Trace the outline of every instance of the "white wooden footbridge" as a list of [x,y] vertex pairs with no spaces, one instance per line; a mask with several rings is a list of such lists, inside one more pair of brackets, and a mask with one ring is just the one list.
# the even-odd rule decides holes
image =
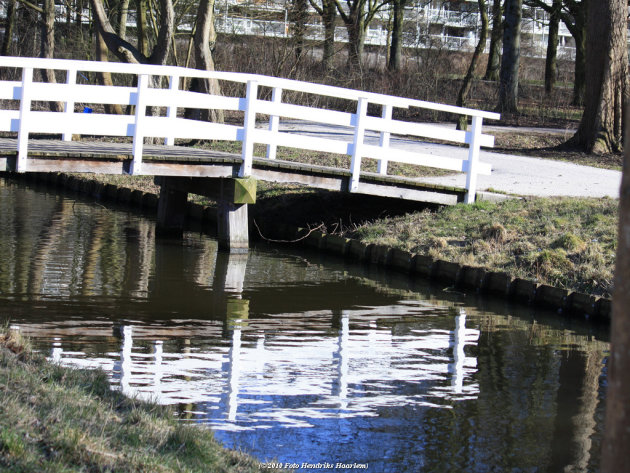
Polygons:
[[[446,204],[475,201],[477,174],[490,174],[490,166],[479,161],[479,147],[493,147],[494,137],[482,133],[482,119],[498,119],[500,115],[494,113],[317,84],[251,74],[203,71],[178,67],[34,58],[0,57],[2,77],[14,76],[17,80],[0,80],[0,130],[6,138],[0,138],[0,171],[23,172],[75,172],[161,176],[162,189],[158,219],[165,228],[180,226],[181,206],[189,192],[220,197],[219,214],[226,217],[219,224],[230,247],[238,248],[243,237],[242,223],[247,221],[247,204],[255,202],[255,179],[279,182],[294,182],[327,189]],[[413,179],[387,175],[388,163],[393,161],[466,173],[466,189],[459,189],[423,184]],[[468,158],[464,159],[403,151],[390,146],[391,135],[405,135],[468,145]],[[393,118],[393,109],[413,107],[472,117],[472,128],[468,131],[457,131]],[[345,169],[283,161],[275,157],[278,146],[350,156],[350,167]],[[278,131],[281,118],[299,119],[352,130],[352,141],[346,141]],[[241,84],[241,96],[223,96],[180,90],[180,82],[194,78]],[[222,124],[185,118],[182,112],[186,109],[217,109],[241,113],[242,121],[235,124]],[[237,154],[175,145],[175,139],[227,140],[241,142],[241,152]],[[284,102],[286,92],[303,94],[316,104],[318,98],[343,100],[351,104],[354,113]],[[104,86],[91,83],[86,76],[98,72],[116,73],[119,82],[136,86]],[[65,72],[65,83],[36,82],[35,69],[50,69]],[[102,113],[105,104],[133,106],[134,113],[121,115]],[[377,160],[377,173],[363,172],[361,164],[366,159]],[[63,112],[48,111],[47,102],[63,102]],[[266,144],[266,156],[254,156],[255,143]],[[379,133],[378,145],[365,140],[366,131]],[[103,137],[127,137],[133,141],[124,143],[103,141]],[[145,145],[145,138],[160,138],[164,145]]]

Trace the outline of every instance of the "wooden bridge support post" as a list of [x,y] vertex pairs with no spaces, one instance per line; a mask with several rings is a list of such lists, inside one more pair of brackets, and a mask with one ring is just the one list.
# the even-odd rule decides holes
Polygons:
[[187,203],[188,193],[174,186],[169,186],[169,178],[166,177],[156,178],[156,183],[161,185],[160,190],[157,213],[157,224],[156,233],[160,235],[181,235],[183,232],[187,207]]
[[220,249],[228,251],[231,253],[244,253],[248,251],[248,203],[255,203],[256,189],[256,180],[249,178],[242,179],[221,179],[219,198],[217,204],[218,241]]

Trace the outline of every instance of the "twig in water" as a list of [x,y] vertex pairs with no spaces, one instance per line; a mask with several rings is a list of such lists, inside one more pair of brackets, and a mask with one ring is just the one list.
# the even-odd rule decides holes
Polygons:
[[294,243],[306,239],[311,233],[320,229],[325,225],[322,223],[318,226],[309,230],[307,234],[297,239],[293,240],[281,240],[271,239],[266,237],[262,234],[258,225],[254,218],[253,222],[261,238],[267,241],[275,243]]

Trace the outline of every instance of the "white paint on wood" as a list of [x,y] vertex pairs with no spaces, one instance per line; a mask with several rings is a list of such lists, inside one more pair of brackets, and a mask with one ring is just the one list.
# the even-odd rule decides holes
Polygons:
[[145,119],[146,109],[146,105],[144,93],[148,87],[150,76],[147,74],[140,74],[138,77],[137,96],[135,112],[135,115],[132,151],[133,157],[129,174],[134,175],[141,174],[143,144],[145,133],[143,120]]
[[17,145],[17,159],[16,172],[22,172],[26,171],[27,162],[29,129],[30,122],[29,117],[31,110],[31,104],[30,89],[33,79],[33,68],[29,67],[23,67],[22,72],[21,97],[19,113],[19,127]]
[[[271,133],[277,133],[279,129],[279,124],[280,118],[278,114],[271,113],[269,120],[269,126],[268,128]],[[282,89],[278,87],[275,87],[272,92],[272,101],[275,106],[276,111],[278,107],[282,102]],[[269,159],[276,159],[277,149],[277,143],[271,143],[267,145],[267,153],[266,157]],[[264,102],[259,103],[261,113],[265,113],[264,110]]]
[[361,162],[363,150],[365,146],[364,142],[365,132],[365,124],[367,112],[368,100],[365,98],[359,98],[357,106],[356,120],[351,157],[351,179],[349,192],[353,192],[357,190],[359,183],[359,179],[361,167]]
[[[174,126],[174,121],[177,117],[178,102],[173,101],[167,105],[167,117]],[[177,91],[179,88],[179,82],[180,78],[176,75],[169,76],[169,92]],[[167,133],[164,142],[165,145],[169,146],[173,146],[175,143],[175,135]]]
[[[73,69],[66,70],[66,86],[65,90],[71,90],[75,87],[76,81],[77,71]],[[64,112],[66,115],[70,115],[74,113],[75,98],[72,96],[66,99],[64,105]],[[62,141],[72,141],[73,134],[70,128],[69,130],[62,134]]]
[[251,175],[251,171],[253,162],[254,134],[255,130],[256,108],[257,103],[258,83],[252,80],[247,83],[246,96],[247,105],[244,120],[244,130],[242,144],[242,160],[243,162],[239,171],[239,177],[245,177]]
[[466,185],[467,192],[465,198],[465,204],[475,203],[477,179],[477,175],[479,166],[479,152],[480,150],[479,139],[481,135],[482,123],[483,118],[478,116],[473,117],[471,131],[471,141],[469,149]]
[[[391,132],[387,131],[381,131],[379,139],[379,146],[383,149],[389,148]],[[377,168],[377,172],[382,175],[387,175],[388,157],[384,157],[378,161]],[[381,118],[387,122],[391,121],[393,108],[391,105],[384,105],[382,108],[382,114]]]

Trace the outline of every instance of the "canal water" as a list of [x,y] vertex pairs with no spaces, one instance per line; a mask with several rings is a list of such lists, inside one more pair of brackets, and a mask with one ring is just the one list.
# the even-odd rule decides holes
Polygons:
[[299,250],[290,246],[256,246],[247,256],[218,253],[215,239],[191,230],[178,240],[155,240],[154,221],[139,214],[0,180],[0,321],[17,325],[50,360],[67,365],[104,368],[116,390],[172,406],[180,421],[210,426],[224,445],[248,451],[262,461],[288,463],[302,471],[439,472],[598,472],[608,348],[605,332],[554,314],[459,292],[454,289]]

